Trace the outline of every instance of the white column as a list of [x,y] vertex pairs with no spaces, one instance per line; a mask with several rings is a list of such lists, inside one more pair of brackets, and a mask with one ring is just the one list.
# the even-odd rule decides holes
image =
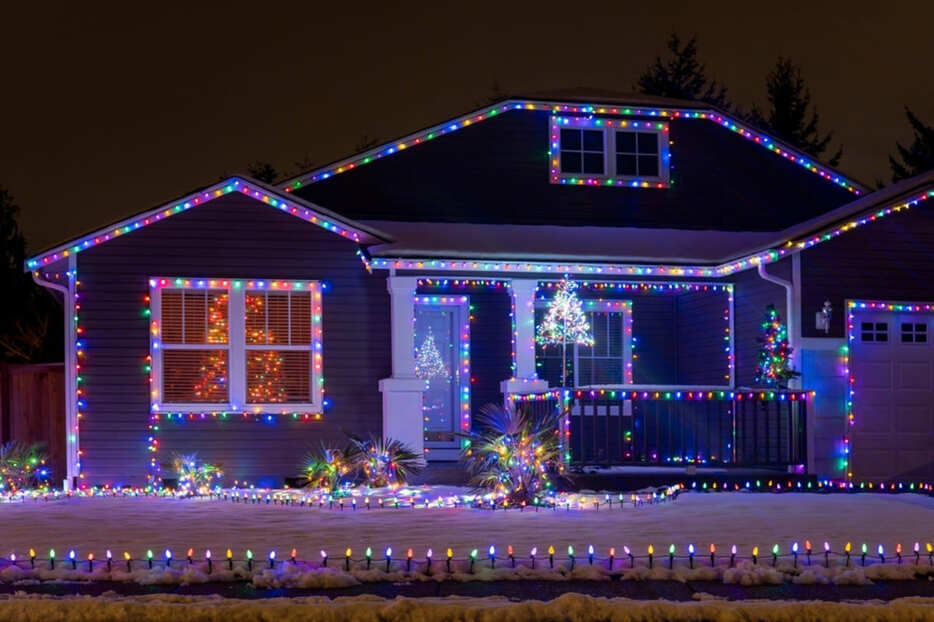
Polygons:
[[505,393],[533,393],[547,390],[549,384],[544,380],[538,379],[535,361],[535,345],[534,302],[538,279],[512,279],[511,284],[511,292],[514,311],[515,335],[514,360],[515,372],[513,378],[505,380],[501,383],[501,390]]
[[404,442],[417,453],[424,452],[424,440],[422,406],[422,395],[425,388],[425,381],[414,376],[414,299],[416,288],[416,277],[389,276],[386,281],[391,298],[391,345],[392,377],[379,380],[379,388],[382,394],[383,424],[382,436]]

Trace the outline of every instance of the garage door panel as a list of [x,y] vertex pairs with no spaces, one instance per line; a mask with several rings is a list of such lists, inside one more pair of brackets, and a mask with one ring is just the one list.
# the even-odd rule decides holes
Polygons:
[[900,403],[895,406],[895,432],[909,434],[930,434],[932,431],[932,423],[934,423],[934,415],[932,415],[932,408],[929,403],[911,404],[904,404]]
[[860,388],[864,389],[873,389],[892,390],[892,365],[890,361],[882,361],[878,362],[866,361],[860,361],[853,365],[853,370],[860,382]]
[[891,477],[897,466],[897,451],[891,448],[873,448],[864,446],[860,446],[859,454],[854,456],[854,468],[858,473],[860,478],[873,479],[883,479]]
[[934,468],[934,452],[925,449],[915,450],[911,450],[903,449],[897,453],[897,472],[896,476],[902,479],[909,479],[926,478],[930,477]]
[[[930,391],[931,387],[931,364],[927,361],[899,361],[895,363],[896,389],[905,390],[920,389]],[[912,355],[919,355],[917,349]],[[921,354],[928,355],[927,351]]]
[[891,399],[892,392],[863,390],[856,392],[856,400],[854,408],[854,434],[881,432],[891,432],[894,428],[894,421],[896,417],[895,406]]

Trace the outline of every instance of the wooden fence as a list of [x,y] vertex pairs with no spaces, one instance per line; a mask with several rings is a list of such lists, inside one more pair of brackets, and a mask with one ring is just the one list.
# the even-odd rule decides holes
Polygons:
[[64,478],[66,467],[65,422],[65,386],[64,367],[62,363],[23,365],[0,364],[0,442],[19,441],[30,443],[44,443],[49,456],[52,473],[51,481],[57,485]]

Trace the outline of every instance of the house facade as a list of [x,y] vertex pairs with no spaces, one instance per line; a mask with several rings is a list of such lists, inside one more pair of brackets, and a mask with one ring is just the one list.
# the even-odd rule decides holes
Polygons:
[[[66,367],[74,398],[68,402],[68,484],[157,485],[169,456],[197,452],[201,460],[223,463],[227,480],[275,487],[298,472],[303,456],[317,442],[342,443],[347,434],[398,437],[434,461],[455,460],[474,413],[485,404],[528,401],[564,405],[569,461],[609,465],[759,466],[812,474],[835,480],[929,482],[934,478],[934,346],[932,342],[934,222],[926,200],[934,195],[934,175],[924,175],[875,192],[745,124],[695,102],[580,91],[504,100],[273,186],[237,176],[36,255],[25,263],[38,282],[62,293],[66,306]],[[561,350],[536,345],[534,337],[557,285],[565,276],[574,280],[594,335],[594,346],[569,348],[567,392],[561,390]],[[786,321],[799,378],[785,391],[754,383],[761,325],[770,303]]]

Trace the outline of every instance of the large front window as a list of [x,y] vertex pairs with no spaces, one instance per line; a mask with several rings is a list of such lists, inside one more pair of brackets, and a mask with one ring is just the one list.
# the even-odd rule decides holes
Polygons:
[[[536,361],[538,377],[548,381],[550,386],[556,387],[561,385],[562,357],[567,365],[567,381],[569,386],[616,385],[632,384],[631,316],[630,302],[618,301],[616,310],[586,312],[594,342],[593,346],[568,344],[565,349],[560,345],[536,346]],[[535,311],[536,326],[540,324],[546,312],[547,303],[539,303]]]
[[322,404],[321,351],[321,296],[318,282],[295,281],[151,279],[151,348],[153,379],[151,406],[154,412],[207,411],[274,413],[297,412],[320,412]]

